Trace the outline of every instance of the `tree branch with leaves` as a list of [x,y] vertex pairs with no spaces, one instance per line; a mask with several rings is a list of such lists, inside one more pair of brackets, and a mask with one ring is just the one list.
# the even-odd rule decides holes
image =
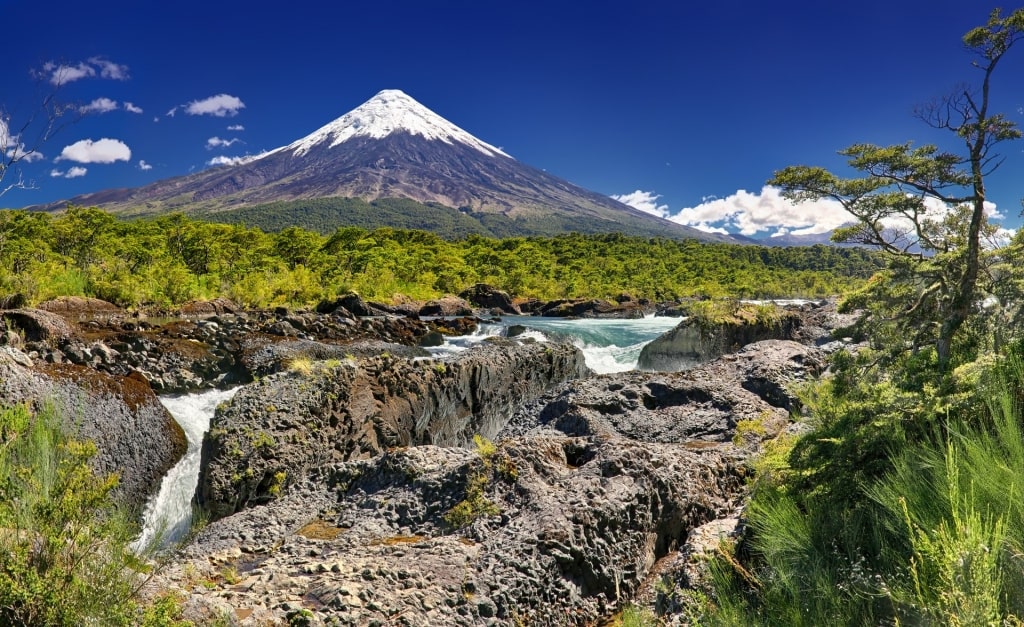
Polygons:
[[1000,60],[1024,34],[1024,7],[1004,16],[1000,9],[993,10],[986,24],[970,30],[962,40],[974,57],[973,65],[983,73],[979,88],[960,87],[945,98],[917,109],[916,115],[932,127],[954,133],[963,144],[963,152],[946,152],[933,145],[913,146],[910,142],[888,146],[857,144],[839,152],[861,176],[844,179],[821,167],[791,166],[777,172],[768,183],[781,188],[785,197],[795,201],[833,199],[852,215],[851,225],[835,230],[833,241],[874,246],[890,257],[890,272],[867,289],[886,290],[891,298],[891,322],[914,331],[910,349],[926,338],[935,348],[940,365],[949,366],[954,339],[978,306],[986,278],[984,241],[994,232],[986,214],[986,179],[1004,160],[993,150],[1001,143],[1021,138],[1021,130],[1001,113],[991,113],[991,80]]

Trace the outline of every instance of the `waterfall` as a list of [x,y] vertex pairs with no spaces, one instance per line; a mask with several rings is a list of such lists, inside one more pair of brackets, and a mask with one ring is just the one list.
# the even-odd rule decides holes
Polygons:
[[177,396],[161,397],[161,401],[185,432],[188,442],[187,451],[181,460],[165,474],[158,494],[147,503],[144,513],[143,531],[133,545],[136,550],[144,549],[157,538],[163,547],[181,539],[188,533],[192,520],[192,509],[191,504],[198,482],[201,449],[203,438],[218,405],[232,398],[238,388],[227,390],[207,390],[202,392]]

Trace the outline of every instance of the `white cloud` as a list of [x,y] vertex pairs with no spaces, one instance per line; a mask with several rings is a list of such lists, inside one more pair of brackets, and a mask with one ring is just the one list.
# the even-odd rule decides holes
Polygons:
[[[826,233],[855,220],[837,201],[826,199],[796,203],[783,197],[779,188],[765,185],[758,194],[742,190],[723,198],[707,196],[695,207],[683,209],[668,218],[675,222],[710,232],[738,232],[743,235],[754,237],[766,235],[776,237],[788,234],[797,235],[809,235]],[[950,211],[950,207],[935,199],[926,199],[925,204],[928,218],[938,220]],[[986,203],[986,215],[992,219],[1004,218],[994,203]],[[887,225],[897,228],[906,228],[909,224],[894,217],[885,221]]]
[[39,160],[44,158],[42,153],[28,149],[21,141],[19,135],[12,135],[6,120],[0,117],[0,151],[8,161],[19,161],[30,162]]
[[50,62],[43,65],[43,71],[49,75],[49,82],[54,85],[61,85],[76,81],[83,78],[95,76],[96,72],[93,67],[84,62],[78,64],[73,66],[61,64],[57,64]]
[[246,162],[250,159],[247,157],[229,157],[221,155],[213,158],[205,163],[210,166],[231,165],[238,165]]
[[119,104],[115,101],[105,97],[101,97],[94,100],[89,104],[81,106],[79,110],[84,113],[105,113],[116,110]]
[[87,174],[87,169],[79,166],[75,166],[66,171],[56,169],[50,170],[50,176],[56,178],[66,178],[68,179],[82,177]]
[[265,151],[255,155],[248,155],[237,157],[229,157],[221,155],[214,157],[205,163],[209,166],[232,165],[239,165],[251,162],[262,157],[269,153]]
[[765,185],[759,193],[751,193],[741,189],[726,198],[710,198],[695,207],[683,209],[668,218],[678,223],[706,230],[713,228],[727,228],[747,236],[754,236],[765,231],[776,232],[783,228],[796,235],[825,233],[850,222],[852,218],[839,203],[831,200],[810,201],[801,203],[795,203],[783,197],[779,188]]
[[246,130],[244,126],[240,124],[237,124],[233,125],[229,125],[226,130],[237,132]]
[[128,80],[128,66],[115,63],[101,57],[92,57],[88,60],[72,65],[53,62],[48,62],[43,65],[42,70],[43,76],[48,76],[49,83],[59,86],[85,78],[98,77],[114,80]]
[[[237,97],[226,94],[220,94],[201,100],[193,101],[185,105],[181,105],[185,108],[185,112],[191,115],[212,115],[218,117],[224,117],[236,115],[240,109],[244,108],[245,104]],[[170,113],[167,115],[174,115]]]
[[138,164],[138,168],[143,171],[147,171],[153,169],[153,165],[149,164],[144,160],[139,160]]
[[131,113],[138,114],[143,114],[143,109],[135,105],[131,102],[123,102],[123,105],[125,110]]
[[661,196],[653,192],[637,190],[631,193],[620,195],[612,195],[611,198],[637,209],[665,219],[669,214],[668,205],[664,204],[658,204],[657,201]]
[[234,144],[243,141],[237,138],[233,138],[229,140],[220,138],[215,136],[208,139],[206,145],[206,150],[211,150],[217,148],[227,148]]
[[128,80],[128,66],[115,63],[101,57],[92,57],[88,61],[100,70],[100,77],[115,80]]
[[116,161],[129,161],[131,157],[131,150],[126,144],[116,139],[103,138],[95,141],[89,139],[81,140],[64,148],[55,161],[69,160],[81,163],[112,163]]

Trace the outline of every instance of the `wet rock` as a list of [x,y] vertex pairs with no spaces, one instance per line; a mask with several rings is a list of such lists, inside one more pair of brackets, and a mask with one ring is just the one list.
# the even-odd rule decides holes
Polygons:
[[466,301],[461,298],[450,296],[446,296],[439,299],[429,301],[420,308],[418,312],[418,316],[435,317],[433,316],[448,317],[464,317],[473,315],[472,307]]
[[643,347],[638,360],[638,369],[649,371],[675,371],[693,367],[739,349],[750,343],[771,339],[793,339],[802,323],[801,317],[790,311],[778,309],[773,317],[760,318],[755,306],[740,307],[732,314],[710,321],[706,318],[697,316],[686,318],[676,326]]
[[475,307],[491,310],[498,310],[504,314],[520,315],[522,312],[508,293],[483,283],[478,283],[459,293],[459,297],[465,300]]
[[590,299],[588,300],[559,300],[551,301],[543,305],[536,314],[546,317],[608,318],[631,319],[642,318],[646,315],[643,308],[638,302],[628,301],[620,304],[601,299]]

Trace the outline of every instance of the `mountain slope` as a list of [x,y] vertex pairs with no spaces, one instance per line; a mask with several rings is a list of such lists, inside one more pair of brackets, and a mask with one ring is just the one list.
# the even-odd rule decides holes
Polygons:
[[[140,188],[102,191],[41,208],[53,210],[69,204],[92,205],[133,216],[178,211],[194,214],[213,213],[271,203],[337,197],[367,200],[398,198],[443,205],[483,223],[489,220],[511,234],[534,234],[565,231],[609,232],[721,241],[735,241],[669,222],[521,163],[444,119],[398,90],[384,90],[359,107],[301,139],[240,164],[214,168],[195,174],[159,181]],[[346,216],[338,214],[339,224],[346,224]]]

